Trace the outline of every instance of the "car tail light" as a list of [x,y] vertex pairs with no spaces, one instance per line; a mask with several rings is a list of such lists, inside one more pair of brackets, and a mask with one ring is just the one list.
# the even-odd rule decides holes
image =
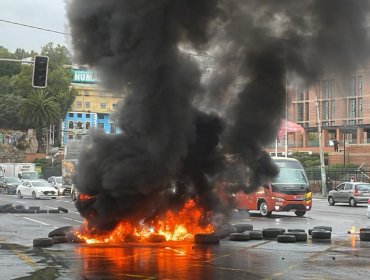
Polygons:
[[354,191],[354,196],[358,196],[359,194],[358,190],[356,188]]

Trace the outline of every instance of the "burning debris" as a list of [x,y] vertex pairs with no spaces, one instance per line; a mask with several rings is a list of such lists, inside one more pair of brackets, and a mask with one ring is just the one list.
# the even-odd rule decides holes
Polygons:
[[[298,77],[309,86],[323,70],[349,71],[365,58],[369,45],[365,24],[369,6],[368,1],[326,0],[297,1],[215,0],[162,0],[158,1],[130,0],[80,0],[70,2],[68,10],[75,53],[80,63],[93,66],[100,70],[105,86],[119,90],[128,85],[131,91],[120,108],[118,119],[122,134],[108,135],[98,131],[92,132],[81,153],[75,181],[81,195],[76,206],[88,223],[81,233],[87,233],[92,240],[109,240],[117,234],[117,229],[123,230],[124,234],[134,234],[154,228],[153,235],[169,228],[173,235],[177,225],[185,224],[190,234],[210,232],[212,219],[208,218],[209,213],[227,213],[229,206],[222,203],[216,186],[224,169],[224,155],[228,153],[237,154],[249,173],[248,181],[241,181],[237,188],[246,192],[254,191],[263,181],[276,175],[278,170],[263,148],[275,139],[286,104],[286,75]],[[199,64],[183,50],[210,54],[214,59],[215,72],[203,83]],[[196,216],[180,216],[191,200],[198,212]],[[173,224],[166,223],[173,218],[181,218]]]

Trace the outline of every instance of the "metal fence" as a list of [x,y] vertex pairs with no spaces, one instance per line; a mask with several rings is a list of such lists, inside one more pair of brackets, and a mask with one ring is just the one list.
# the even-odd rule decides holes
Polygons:
[[[327,190],[330,190],[334,188],[338,185],[343,182],[350,181],[353,176],[355,181],[368,182],[370,183],[370,170],[367,170],[359,168],[354,167],[352,168],[325,168],[326,173],[327,183]],[[319,167],[317,168],[309,168],[305,170],[308,178],[310,182],[311,190],[317,193],[321,192],[321,172]]]

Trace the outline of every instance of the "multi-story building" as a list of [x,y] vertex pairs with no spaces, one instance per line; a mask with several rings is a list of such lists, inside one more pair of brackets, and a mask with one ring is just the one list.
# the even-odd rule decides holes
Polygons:
[[88,70],[79,70],[73,69],[71,86],[79,92],[70,110],[66,115],[62,124],[62,144],[64,145],[71,139],[80,139],[86,134],[88,129],[93,128],[101,129],[106,133],[117,133],[121,132],[112,118],[112,114],[117,110],[119,105],[126,93],[126,91],[116,93],[103,88],[97,84],[98,79],[94,71]]

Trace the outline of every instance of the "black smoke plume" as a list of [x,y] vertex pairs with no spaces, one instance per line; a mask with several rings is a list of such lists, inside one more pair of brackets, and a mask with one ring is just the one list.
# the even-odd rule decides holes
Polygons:
[[[369,44],[366,27],[369,3],[363,0],[315,0],[307,1],[285,0],[118,0],[74,0],[68,7],[74,50],[79,62],[96,67],[100,70],[105,85],[117,90],[129,85],[130,91],[119,111],[119,124],[123,134],[106,135],[98,131],[92,133],[80,155],[76,183],[80,192],[95,197],[77,204],[79,211],[89,220],[89,225],[102,230],[112,229],[121,219],[143,220],[159,214],[169,207],[178,210],[187,198],[194,197],[206,210],[223,211],[215,186],[224,170],[224,153],[236,154],[250,174],[249,180],[238,185],[238,189],[248,192],[255,190],[263,181],[276,175],[278,170],[263,148],[275,139],[286,105],[286,81],[289,74],[299,75],[309,86],[325,71],[350,71],[365,60]],[[213,60],[214,75],[203,82],[199,64],[188,52],[209,53]]]

